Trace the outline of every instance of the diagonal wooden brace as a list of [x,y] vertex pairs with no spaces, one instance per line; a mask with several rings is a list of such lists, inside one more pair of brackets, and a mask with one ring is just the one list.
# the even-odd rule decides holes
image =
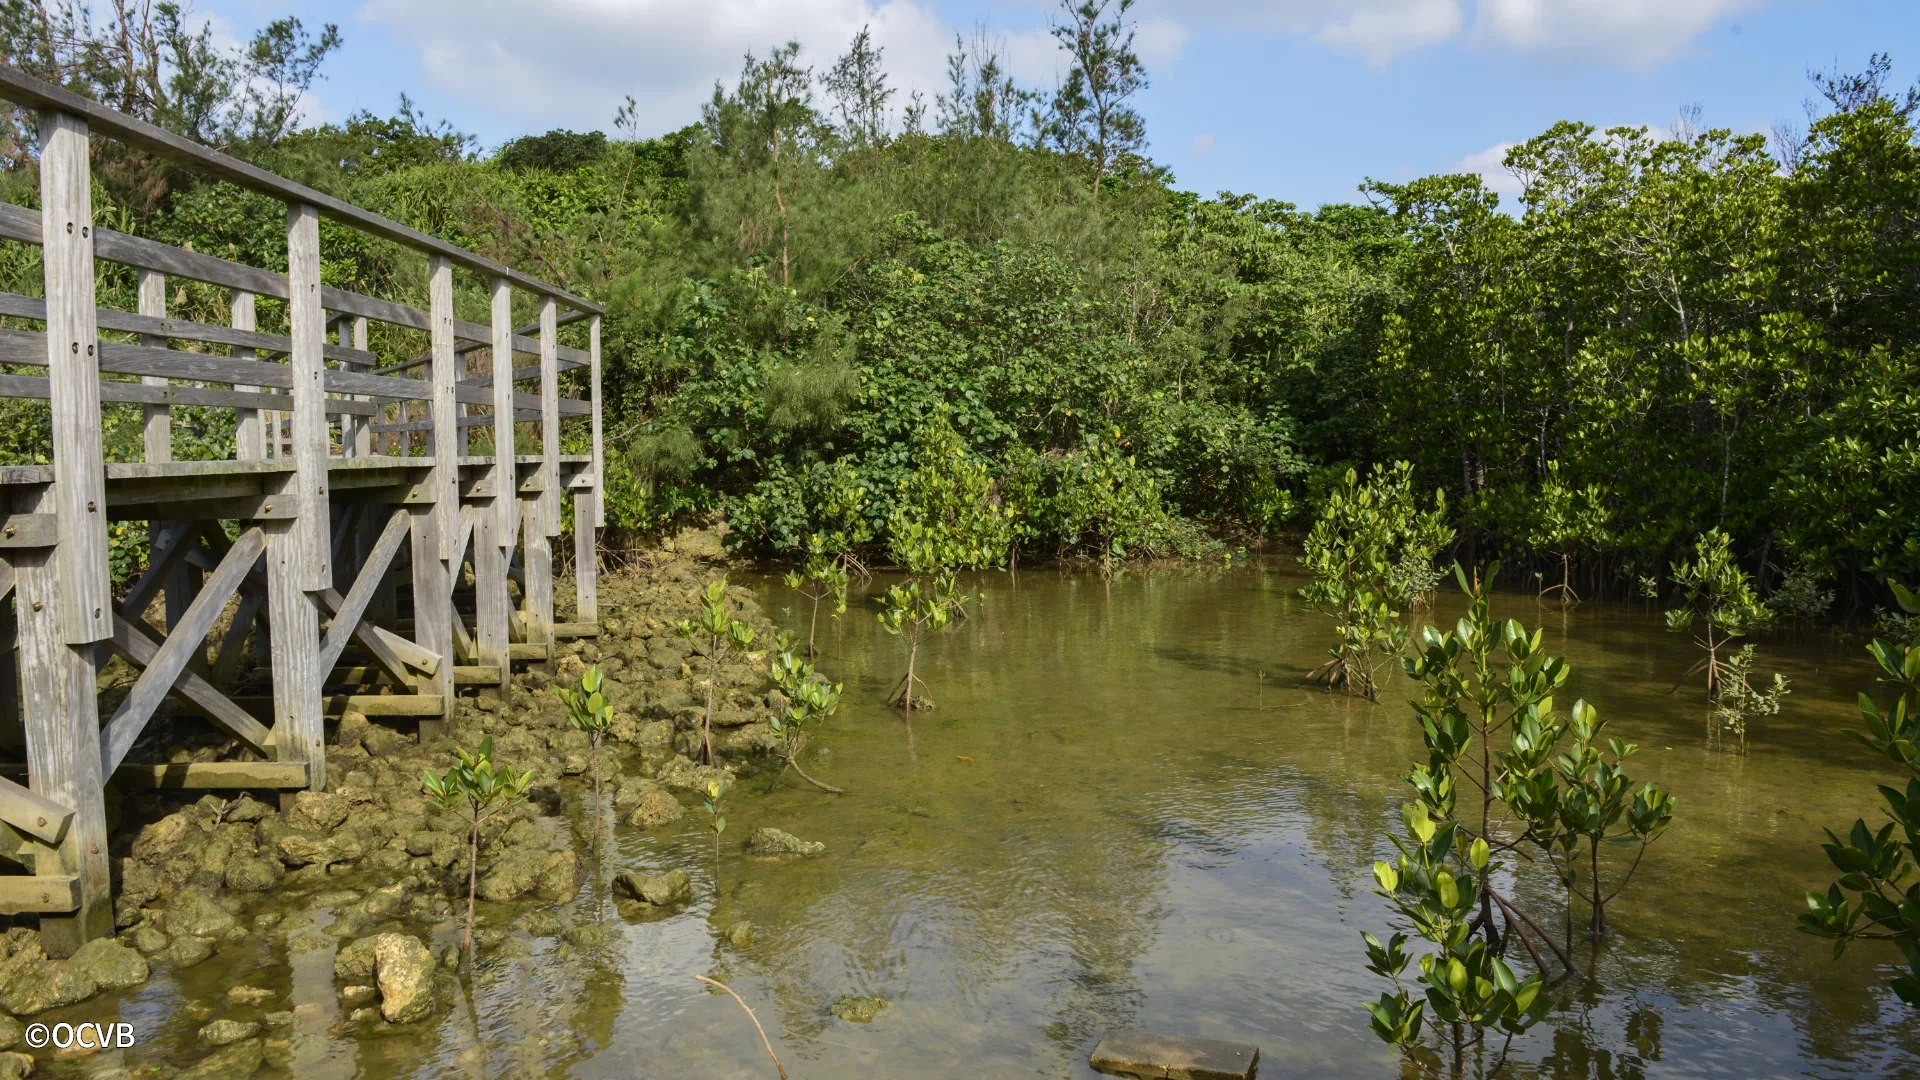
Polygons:
[[381,580],[408,534],[409,520],[405,514],[395,513],[389,519],[349,592],[336,609],[320,647],[319,670],[323,673],[331,671],[350,638],[354,636]]
[[63,839],[75,812],[58,802],[0,776],[0,819],[20,832],[50,846],[57,847]]
[[[203,650],[205,638],[227,601],[237,589],[265,549],[265,533],[257,527],[246,532],[231,547],[167,637],[151,657],[129,694],[103,729],[101,737],[102,773],[110,776],[124,758],[159,705],[186,671],[188,663]],[[120,620],[116,618],[116,640]]]
[[155,547],[147,570],[129,591],[120,608],[137,621],[142,621],[148,606],[183,559],[190,554],[204,528],[204,522],[167,522],[171,528]]
[[[213,685],[189,669],[176,680],[172,689],[197,707],[219,726],[264,756],[272,758],[272,732]],[[144,668],[151,663],[160,647],[141,629],[152,630],[143,623],[133,623],[121,615],[116,617],[115,632],[110,644],[114,651],[131,663]]]

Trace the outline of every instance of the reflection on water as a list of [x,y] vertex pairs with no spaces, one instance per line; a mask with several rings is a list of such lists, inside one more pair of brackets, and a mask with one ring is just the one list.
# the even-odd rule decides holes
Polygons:
[[[690,814],[677,836],[618,830],[610,866],[689,869],[699,902],[670,918],[628,925],[608,949],[573,949],[554,937],[527,940],[528,958],[501,966],[432,1031],[329,1045],[311,1075],[508,1075],[762,1077],[771,1073],[756,1034],[734,1003],[694,982],[696,972],[726,980],[755,1008],[794,1077],[1090,1076],[1084,1056],[1102,1031],[1117,1026],[1259,1042],[1268,1076],[1396,1077],[1397,1059],[1367,1032],[1360,1004],[1383,987],[1364,970],[1358,930],[1391,928],[1386,905],[1369,892],[1371,860],[1387,855],[1402,771],[1422,754],[1397,675],[1376,706],[1298,689],[1297,678],[1323,656],[1328,626],[1294,599],[1294,578],[1257,568],[1099,579],[1044,571],[983,578],[973,620],[922,653],[936,709],[915,719],[917,754],[909,753],[899,715],[882,705],[904,657],[855,600],[847,617],[821,629],[822,668],[849,688],[813,772],[850,793],[834,799],[792,781],[767,794],[765,776],[737,787],[717,891],[704,815]],[[1636,607],[1539,608],[1531,597],[1505,599],[1495,613],[1542,623],[1575,666],[1570,693],[1596,703],[1620,737],[1642,744],[1635,771],[1681,796],[1679,821],[1609,913],[1618,931],[1581,978],[1561,985],[1553,1018],[1515,1048],[1524,1075],[1605,1078],[1668,1076],[1878,1076],[1920,1071],[1920,1035],[1883,987],[1885,958],[1864,950],[1838,963],[1793,924],[1803,891],[1828,880],[1818,830],[1871,812],[1880,769],[1838,732],[1858,722],[1850,700],[1872,677],[1856,643],[1763,641],[1763,658],[1795,681],[1784,712],[1753,727],[1744,756],[1713,749],[1698,687],[1665,692],[1691,660],[1686,643]],[[787,863],[753,861],[732,840],[763,824],[829,844],[825,858]],[[892,1003],[870,1026],[834,1020],[826,1007],[844,994],[876,994]],[[218,993],[218,987],[154,982],[120,1008]],[[804,619],[803,605],[765,581],[768,609],[792,626]],[[1555,894],[1536,886],[1521,895],[1559,926]],[[749,946],[724,945],[721,933],[742,918],[756,928]],[[1444,596],[1436,622],[1458,616]]]

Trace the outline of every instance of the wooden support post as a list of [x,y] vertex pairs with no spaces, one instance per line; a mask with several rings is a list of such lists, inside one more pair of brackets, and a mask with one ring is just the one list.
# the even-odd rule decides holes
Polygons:
[[452,264],[442,257],[430,260],[429,281],[429,321],[432,359],[429,366],[432,390],[432,451],[435,462],[427,486],[433,492],[433,517],[439,532],[439,550],[445,560],[457,560],[456,535],[459,525],[459,500],[458,467],[459,449],[456,386],[458,379],[453,303]]
[[39,117],[44,282],[55,498],[59,542],[53,553],[59,576],[61,638],[69,645],[88,645],[108,638],[112,631],[111,586],[106,534],[106,505],[98,360],[98,339],[91,209],[88,127],[82,119],[63,113],[43,110]]
[[[371,418],[359,415],[342,414],[342,447],[344,456],[364,458],[374,454],[374,442],[371,430]],[[351,325],[351,344],[354,349],[364,353],[368,348],[368,319],[362,316],[353,318]],[[368,371],[367,365],[342,363],[347,370]],[[372,401],[371,396],[351,396],[353,400]]]
[[[79,904],[73,912],[41,917],[42,945],[51,956],[68,956],[89,940],[110,935],[114,930],[96,690],[96,649],[91,643],[75,645],[66,641],[65,627],[84,620],[63,615],[62,609],[79,599],[65,590],[57,549],[20,549],[15,556],[28,768],[32,791],[75,810],[74,820],[56,851],[36,859],[36,874],[78,877]],[[43,497],[41,513],[51,509],[58,496]]]
[[[256,409],[239,409],[236,415],[236,457],[241,460],[257,460],[266,458],[265,413]],[[250,292],[236,290],[231,293],[231,324],[236,329],[251,331],[257,329],[255,295]],[[244,358],[258,358],[257,350],[234,349],[234,356]],[[235,386],[236,391],[256,392],[261,388],[252,386]]]
[[7,579],[5,591],[0,591],[0,748],[24,749],[25,739],[20,702],[17,657],[18,621],[12,587],[14,574],[11,567],[2,564]]
[[541,494],[526,497],[522,512],[524,534],[522,540],[524,577],[523,584],[523,609],[525,616],[525,639],[530,644],[547,647],[550,661],[553,638],[553,586],[552,541],[545,521]]
[[[509,647],[509,621],[511,612],[505,551],[497,537],[497,516],[492,507],[480,507],[473,541],[476,614],[476,665],[497,665],[499,673],[498,688],[504,693],[510,680]],[[511,501],[510,494],[495,494],[495,501]]]
[[594,525],[597,515],[598,494],[592,491],[580,491],[574,497],[576,621],[584,623],[597,623],[597,531]]
[[417,680],[416,684],[422,692],[440,694],[439,719],[421,721],[420,736],[423,745],[428,739],[444,735],[453,697],[452,604],[451,577],[440,553],[440,527],[432,506],[412,505],[403,510],[410,514],[415,644],[443,658],[434,674]]
[[540,349],[542,457],[541,473],[545,481],[540,500],[542,519],[548,537],[559,535],[561,526],[559,469],[560,439],[556,300],[550,296],[542,296],[540,308]]
[[592,408],[591,414],[593,469],[595,500],[595,527],[604,528],[606,524],[605,515],[606,491],[603,446],[602,375],[601,370],[601,315],[592,315],[589,324],[589,349]]
[[504,551],[510,553],[514,548],[519,527],[519,501],[517,497],[514,388],[513,331],[510,286],[506,278],[495,278],[491,283],[492,390],[493,446],[492,486],[495,493],[494,503],[495,527],[491,533]]
[[305,762],[313,789],[325,790],[324,719],[321,696],[323,673],[319,668],[319,610],[313,597],[305,587],[306,578],[298,561],[305,557],[304,546],[298,538],[299,522],[277,522],[267,525],[268,615],[272,638],[271,658],[274,735],[277,758],[283,762]]

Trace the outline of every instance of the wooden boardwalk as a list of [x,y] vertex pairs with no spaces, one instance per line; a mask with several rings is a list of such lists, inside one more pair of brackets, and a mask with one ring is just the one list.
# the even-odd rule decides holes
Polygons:
[[[324,716],[349,709],[443,725],[458,686],[504,687],[514,660],[549,660],[556,636],[595,634],[601,447],[599,307],[550,284],[1,66],[0,98],[38,113],[42,210],[0,204],[0,240],[40,246],[45,267],[43,296],[0,294],[0,317],[42,329],[0,329],[0,365],[44,369],[46,375],[0,374],[0,396],[50,402],[52,464],[0,469],[0,745],[24,748],[25,767],[0,765],[0,913],[39,912],[45,947],[57,957],[113,930],[103,787],[319,789],[325,785]],[[284,274],[96,227],[91,210],[90,141],[112,139],[285,203],[289,260]],[[428,286],[417,307],[322,284],[321,218],[424,255]],[[171,765],[148,723],[165,702],[184,715],[198,715],[251,751],[250,760]],[[174,405],[235,410],[232,459],[175,462],[169,412]],[[117,601],[109,572],[108,521],[145,520],[152,536],[148,569]],[[141,406],[144,462],[104,462],[102,404]],[[227,290],[232,317],[222,326],[168,316],[169,286],[184,280]],[[575,523],[577,612],[563,624],[554,613],[554,547],[569,494]],[[122,264],[137,273],[137,311],[97,306],[96,263]],[[115,655],[140,671],[125,699],[103,716],[95,690],[100,666]],[[385,323],[426,335],[420,356],[382,356],[369,348],[369,325]],[[454,273],[471,274],[492,302],[485,325],[455,317]],[[271,697],[232,696],[233,676],[250,653],[271,667]],[[586,367],[587,400],[560,396],[561,372]],[[284,312],[285,334],[258,330],[256,299]],[[585,321],[587,349],[562,346],[559,328]],[[511,323],[516,292],[539,317],[520,328]],[[562,455],[562,431],[578,424],[573,443],[591,453]],[[491,366],[474,375],[468,354],[486,349]],[[476,427],[492,456],[467,453]],[[157,600],[166,612],[157,625],[145,617]],[[211,639],[226,611],[231,629]],[[538,433],[517,441],[516,424]]]

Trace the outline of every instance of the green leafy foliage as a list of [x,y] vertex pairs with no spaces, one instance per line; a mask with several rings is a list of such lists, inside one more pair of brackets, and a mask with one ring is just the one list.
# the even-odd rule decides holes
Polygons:
[[483,824],[523,799],[534,775],[531,770],[516,774],[511,768],[495,764],[491,759],[492,741],[489,736],[473,750],[455,747],[453,764],[443,772],[422,770],[422,790],[434,803],[465,818],[468,825],[469,857],[468,898],[462,949],[470,953],[472,949],[478,861]]
[[[1907,786],[1877,785],[1890,820],[1876,831],[1858,818],[1844,839],[1829,829],[1823,849],[1841,876],[1824,892],[1807,893],[1808,912],[1798,916],[1801,930],[1833,941],[1836,960],[1855,941],[1888,941],[1898,948],[1910,969],[1891,980],[1892,989],[1908,1007],[1920,1008],[1920,880],[1914,872],[1920,857],[1920,632],[1902,642],[1873,641],[1868,650],[1881,672],[1877,680],[1893,688],[1895,697],[1885,712],[1865,693],[1859,695],[1859,709],[1866,729],[1853,735],[1908,776]],[[1892,592],[1908,617],[1920,613],[1920,601],[1903,586],[1892,584]]]
[[1445,523],[1445,492],[1436,491],[1432,510],[1421,510],[1414,494],[1411,464],[1399,461],[1391,470],[1377,465],[1364,485],[1357,470],[1348,469],[1343,486],[1332,493],[1305,542],[1300,560],[1314,579],[1300,591],[1306,602],[1336,622],[1336,641],[1330,650],[1331,658],[1308,675],[1307,680],[1377,700],[1376,670],[1405,645],[1408,630],[1398,619],[1414,598],[1414,588],[1432,580],[1424,571],[1454,533]]
[[705,587],[700,597],[699,618],[682,620],[674,627],[677,634],[694,640],[706,654],[708,661],[706,705],[702,727],[703,763],[713,764],[711,730],[717,696],[718,674],[725,657],[750,649],[756,633],[750,624],[731,616],[727,579],[723,576]]
[[842,793],[840,789],[822,783],[809,776],[799,764],[799,756],[812,737],[811,729],[837,711],[843,690],[843,684],[830,683],[816,672],[812,664],[793,655],[791,638],[784,631],[779,634],[767,676],[771,688],[779,693],[778,704],[770,718],[770,726],[775,736],[782,739],[785,761],[813,786],[835,794]]
[[1701,535],[1696,542],[1693,559],[1674,562],[1671,579],[1684,606],[1665,611],[1667,630],[1675,633],[1693,631],[1696,645],[1707,654],[1682,676],[1675,688],[1696,673],[1705,671],[1708,698],[1717,701],[1730,694],[1743,695],[1751,691],[1748,681],[1752,660],[1751,652],[1746,655],[1743,668],[1736,673],[1722,654],[1731,641],[1770,621],[1773,612],[1761,602],[1750,578],[1732,556],[1730,537],[1716,528]]
[[574,728],[587,734],[589,738],[594,805],[593,844],[598,859],[601,811],[600,746],[613,721],[614,708],[605,691],[605,681],[603,669],[596,663],[585,671],[576,687],[555,686],[554,691],[567,707],[569,722]]

